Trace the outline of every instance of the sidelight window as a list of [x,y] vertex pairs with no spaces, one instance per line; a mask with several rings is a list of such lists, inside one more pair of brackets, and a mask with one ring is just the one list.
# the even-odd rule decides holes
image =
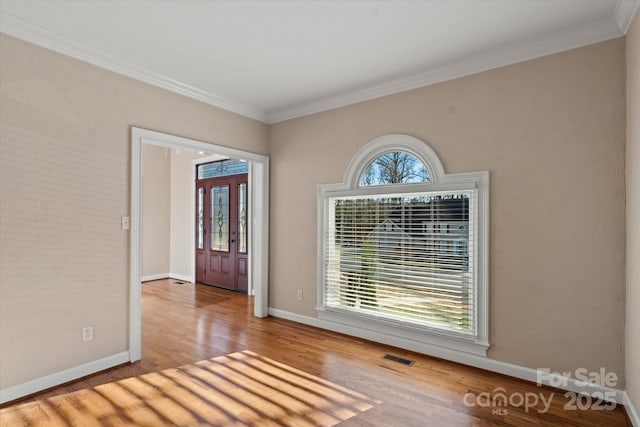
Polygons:
[[247,206],[247,183],[240,183],[238,186],[238,253],[247,253],[248,246],[248,241]]

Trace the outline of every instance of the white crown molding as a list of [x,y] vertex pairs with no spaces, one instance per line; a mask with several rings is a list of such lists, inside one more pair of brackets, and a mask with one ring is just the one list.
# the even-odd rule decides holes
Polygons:
[[511,45],[501,50],[480,52],[469,58],[459,62],[366,88],[346,89],[337,95],[322,98],[277,110],[265,111],[229,100],[163,75],[146,69],[102,51],[87,46],[69,38],[23,21],[5,12],[0,12],[0,32],[97,66],[241,115],[271,124],[349,105],[454,79],[586,45],[622,36],[626,33],[638,8],[639,0],[618,0],[614,14],[608,22],[575,28],[560,34],[553,34],[541,40]]
[[618,0],[612,17],[615,22],[624,35],[627,33],[635,15],[637,12],[640,1],[636,0]]
[[36,45],[117,73],[191,98],[222,109],[264,122],[266,118],[266,113],[258,109],[229,100],[155,72],[151,71],[105,52],[85,45],[72,39],[26,22],[5,12],[0,12],[0,32],[23,40]]
[[561,34],[552,34],[540,40],[512,45],[502,50],[481,52],[468,59],[419,74],[388,82],[375,86],[352,91],[348,90],[341,94],[325,98],[309,103],[304,103],[294,107],[269,112],[267,116],[267,123],[271,124],[345,106],[458,78],[516,63],[619,37],[624,34],[613,20],[603,23],[576,28]]

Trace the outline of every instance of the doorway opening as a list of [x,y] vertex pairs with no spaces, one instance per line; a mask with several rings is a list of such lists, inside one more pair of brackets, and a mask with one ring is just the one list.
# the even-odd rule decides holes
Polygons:
[[[247,292],[254,295],[254,316],[265,318],[268,314],[268,266],[269,158],[263,155],[145,129],[131,127],[131,163],[130,260],[130,286],[129,353],[131,363],[141,359],[142,337],[141,280],[141,204],[142,144],[149,144],[174,149],[191,150],[208,154],[217,159],[232,159],[244,161],[247,165],[246,186],[252,191],[247,191],[247,215],[249,219],[246,223],[246,284]],[[192,191],[193,199],[191,205],[195,213],[191,216],[193,223],[191,230],[195,230],[195,214],[196,192]],[[193,280],[196,278],[195,251],[190,251],[193,255]],[[193,164],[194,175],[197,164],[208,160],[204,157]],[[192,233],[194,244],[190,247],[195,248],[196,233]]]

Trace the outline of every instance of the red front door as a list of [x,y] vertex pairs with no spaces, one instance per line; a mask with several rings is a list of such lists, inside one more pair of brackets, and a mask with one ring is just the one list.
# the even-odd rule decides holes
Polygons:
[[196,281],[202,283],[239,291],[247,292],[248,254],[248,201],[247,174],[243,174],[196,181]]

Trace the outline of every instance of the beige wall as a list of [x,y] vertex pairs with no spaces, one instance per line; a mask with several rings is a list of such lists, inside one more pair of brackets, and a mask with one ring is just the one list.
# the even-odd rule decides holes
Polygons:
[[626,42],[627,78],[627,133],[626,168],[627,232],[627,249],[626,318],[626,337],[625,346],[626,352],[627,392],[636,409],[640,411],[640,225],[639,221],[640,217],[640,13],[637,13],[627,36]]
[[141,273],[143,280],[150,276],[167,275],[170,271],[170,249],[171,243],[170,238],[171,216],[170,194],[171,170],[171,149],[147,144],[142,144],[142,190],[141,249]]
[[142,278],[158,275],[179,278],[186,278],[192,275],[193,251],[193,243],[192,194],[194,190],[193,160],[203,156],[194,151],[183,149],[179,150],[146,144],[142,144],[142,151],[143,166],[142,171],[142,243],[141,247],[142,269]]
[[[603,367],[624,376],[623,346],[624,330],[624,242],[625,238],[624,183],[625,108],[624,99],[624,39],[617,39],[391,96],[276,124],[271,127],[271,208],[270,307],[315,317],[316,273],[316,192],[318,184],[341,182],[350,159],[366,143],[379,136],[392,133],[407,133],[428,142],[440,157],[448,173],[487,170],[491,172],[490,263],[490,358],[535,368],[567,370],[583,367],[594,370]],[[304,289],[305,301],[296,301],[296,289]]]
[[183,277],[192,275],[192,269],[194,246],[193,247],[194,224],[192,216],[192,195],[195,189],[192,160],[201,157],[195,152],[184,150],[172,150],[171,157],[171,232],[170,239],[171,243],[170,258],[171,274],[177,277]]
[[[2,35],[0,48],[0,386],[8,387],[128,349],[128,233],[120,229],[120,217],[129,213],[130,126],[138,126],[265,154],[271,139],[271,204],[270,307],[314,317],[316,285],[316,185],[341,181],[350,158],[368,141],[388,133],[408,133],[427,141],[439,155],[448,172],[491,171],[491,358],[527,366],[565,370],[604,367],[623,376],[625,232],[624,189],[625,96],[624,39],[614,40],[371,101],[269,126],[92,66]],[[81,327],[95,326],[95,340],[83,344],[80,339]],[[637,339],[627,334],[627,351],[637,357]],[[630,374],[630,392],[638,402],[638,380]],[[634,168],[629,168],[630,192],[639,187]],[[633,49],[637,28],[629,36],[628,52]],[[296,301],[296,289],[305,290],[305,301]]]
[[[128,313],[129,235],[120,229],[120,216],[129,214],[130,156],[130,126],[137,126],[264,154],[268,152],[268,129],[266,125],[139,82],[1,34],[0,42],[0,387],[9,387],[126,350],[128,346]],[[94,326],[95,340],[85,343],[81,342],[81,327]]]

